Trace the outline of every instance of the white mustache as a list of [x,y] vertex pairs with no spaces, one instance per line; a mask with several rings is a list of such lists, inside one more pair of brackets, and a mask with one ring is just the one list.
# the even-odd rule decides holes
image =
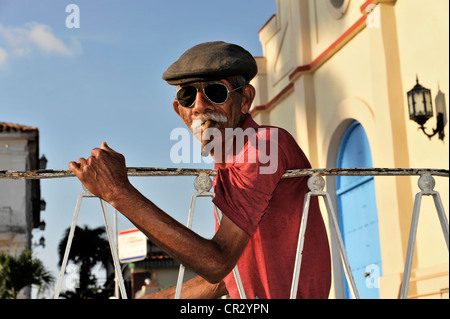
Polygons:
[[211,120],[218,123],[226,123],[228,119],[225,115],[218,113],[206,113],[208,114],[203,114],[194,119],[191,127],[194,132],[200,128],[202,124],[209,120]]

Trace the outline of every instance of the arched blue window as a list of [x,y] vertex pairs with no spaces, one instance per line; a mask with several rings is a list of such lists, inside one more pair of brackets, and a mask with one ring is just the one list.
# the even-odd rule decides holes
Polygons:
[[[340,228],[354,278],[361,298],[367,298],[374,299],[379,298],[379,278],[382,274],[382,269],[378,223],[378,217],[376,204],[374,178],[370,176],[338,176],[336,183]],[[344,134],[339,147],[337,162],[337,168],[373,168],[370,146],[365,131],[359,122],[353,122]],[[351,298],[351,293],[347,284],[345,282],[345,298]]]

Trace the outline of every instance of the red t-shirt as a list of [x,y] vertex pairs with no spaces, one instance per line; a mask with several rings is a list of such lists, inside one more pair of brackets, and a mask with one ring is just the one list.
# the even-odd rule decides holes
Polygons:
[[[251,237],[237,264],[247,298],[262,298],[284,299],[289,298],[295,261],[295,257],[305,194],[310,191],[307,186],[307,177],[280,179],[287,169],[311,168],[310,163],[292,136],[284,129],[265,126],[258,126],[249,114],[241,126],[245,133],[256,133],[247,137],[232,157],[232,161],[227,161],[226,168],[219,170],[216,162],[218,173],[213,182],[215,193],[214,204],[231,220]],[[326,231],[319,208],[317,197],[312,197],[308,219],[297,298],[328,298],[331,282],[331,267],[329,247]],[[224,280],[231,298],[238,299],[239,295],[232,271]]]

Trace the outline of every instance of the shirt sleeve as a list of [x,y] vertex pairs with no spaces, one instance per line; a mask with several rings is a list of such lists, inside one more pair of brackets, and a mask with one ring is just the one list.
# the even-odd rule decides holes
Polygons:
[[262,217],[266,212],[269,202],[280,179],[286,170],[287,165],[286,157],[279,146],[278,139],[278,130],[272,128],[257,133],[256,143],[251,142],[247,142],[242,150],[236,157],[235,163],[224,169],[219,169],[215,182],[214,188],[215,192],[214,204],[230,219],[250,236],[254,234]]

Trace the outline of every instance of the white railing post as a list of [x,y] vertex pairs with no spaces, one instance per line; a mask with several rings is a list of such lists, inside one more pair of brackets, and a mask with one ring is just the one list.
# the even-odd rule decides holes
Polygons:
[[448,249],[449,247],[449,226],[440,196],[438,192],[434,191],[435,181],[429,172],[424,172],[419,179],[418,185],[421,190],[415,197],[414,205],[411,224],[407,251],[400,295],[400,299],[406,299],[407,297],[413,257],[419,217],[422,196],[432,196],[433,198],[444,236]]
[[[215,194],[210,191],[212,184],[210,177],[207,173],[200,172],[196,178],[194,182],[194,186],[197,191],[196,193],[192,195],[190,204],[189,209],[188,217],[187,228],[191,229],[193,221],[195,207],[196,197],[209,197],[214,198]],[[174,299],[180,299],[182,285],[184,276],[185,268],[184,264],[180,264],[175,295]],[[236,264],[233,270],[233,272],[241,299],[245,299],[246,297],[238,269]],[[217,214],[219,225],[222,217],[222,213],[218,207],[214,205],[215,210]]]
[[[74,215],[70,229],[69,234],[61,267],[54,295],[54,299],[58,299],[59,297],[62,282],[65,272],[72,243],[82,200],[84,198],[97,197],[91,193],[83,186],[84,192],[79,195],[76,203]],[[100,202],[105,224],[105,229],[107,234],[110,247],[115,270],[116,276],[118,278],[120,291],[123,299],[127,299],[126,291],[124,286],[124,282],[122,274],[118,257],[117,248],[112,231],[106,206],[106,202],[101,199],[100,198]]]
[[344,269],[350,288],[355,299],[360,299],[359,295],[351,270],[340,231],[338,223],[329,194],[323,191],[326,182],[320,174],[313,174],[308,180],[308,185],[310,192],[305,195],[302,217],[299,233],[296,256],[290,295],[290,299],[295,299],[297,295],[298,283],[300,275],[303,251],[309,209],[309,205],[311,196],[323,196],[330,221],[333,228]]
[[56,287],[54,294],[54,299],[58,299],[59,297],[61,287],[67,264],[71,246],[77,221],[79,214],[81,203],[83,196],[87,193],[83,193],[79,195],[76,203],[75,210],[67,241],[64,255],[59,275]]

